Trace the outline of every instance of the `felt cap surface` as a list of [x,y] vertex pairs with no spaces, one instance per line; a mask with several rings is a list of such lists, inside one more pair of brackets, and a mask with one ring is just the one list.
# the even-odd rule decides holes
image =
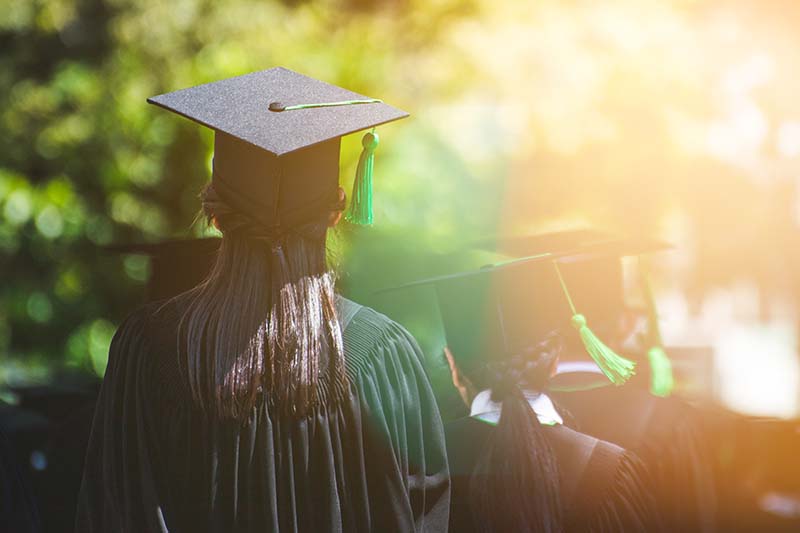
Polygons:
[[[280,156],[329,140],[338,139],[346,135],[406,117],[408,113],[379,101],[281,67],[269,69],[167,93],[149,98],[148,102],[176,113],[214,130],[234,137],[275,155]],[[298,109],[285,109],[300,105],[344,102],[361,100],[371,102],[358,104]]]

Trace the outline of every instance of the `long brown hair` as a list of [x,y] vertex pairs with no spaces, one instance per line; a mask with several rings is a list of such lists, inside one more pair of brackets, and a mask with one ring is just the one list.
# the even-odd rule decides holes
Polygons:
[[487,444],[487,448],[473,471],[470,482],[470,497],[475,522],[479,531],[490,532],[508,531],[553,533],[563,531],[563,511],[561,502],[559,472],[556,458],[536,414],[528,403],[523,390],[528,389],[540,393],[544,391],[549,380],[551,370],[561,348],[560,338],[553,334],[523,353],[477,367],[469,378],[489,386],[493,401],[502,403],[500,419]]
[[[280,232],[262,227],[224,202],[210,184],[202,193],[203,211],[224,232],[218,258],[207,279],[185,295],[188,303],[179,325],[181,364],[195,402],[204,410],[225,418],[246,419],[262,395],[270,407],[292,415],[304,415],[322,402],[337,401],[346,391],[343,342],[335,306],[334,275],[327,265],[326,244],[329,212],[317,220]],[[341,201],[331,209],[341,209]]]

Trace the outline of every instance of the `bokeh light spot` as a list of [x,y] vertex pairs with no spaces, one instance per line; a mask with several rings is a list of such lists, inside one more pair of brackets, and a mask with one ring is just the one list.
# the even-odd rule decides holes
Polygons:
[[41,292],[34,292],[28,297],[26,306],[28,315],[37,323],[45,323],[51,320],[53,313],[52,305],[48,296]]
[[132,279],[140,282],[144,282],[148,279],[150,271],[150,261],[149,257],[142,255],[130,255],[124,258],[123,264],[126,274]]
[[48,464],[47,457],[45,453],[39,450],[34,450],[30,456],[30,463],[32,468],[37,471],[43,471],[47,468]]
[[85,291],[84,283],[80,275],[80,269],[72,267],[60,272],[54,288],[55,294],[61,299],[69,302],[74,301],[82,295]]
[[40,211],[36,218],[36,227],[40,234],[49,239],[55,239],[61,236],[64,226],[63,219],[58,209],[52,205],[48,205]]
[[94,216],[87,222],[85,230],[86,236],[94,243],[98,245],[105,245],[110,243],[113,238],[113,228],[109,220],[102,216]]
[[9,195],[4,207],[4,215],[7,221],[15,225],[20,225],[25,223],[30,217],[32,213],[32,200],[30,192],[26,189],[17,189]]

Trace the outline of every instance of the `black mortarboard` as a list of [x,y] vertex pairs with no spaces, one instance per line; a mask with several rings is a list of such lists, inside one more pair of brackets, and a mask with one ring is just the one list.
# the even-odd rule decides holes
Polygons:
[[109,251],[122,254],[141,254],[151,257],[151,266],[147,284],[146,302],[171,298],[196,286],[206,278],[214,265],[221,240],[217,238],[203,238],[201,239],[175,240],[158,243],[147,243],[124,245],[113,245],[105,248]]
[[[213,184],[216,191],[225,202],[267,228],[278,230],[303,224],[331,209],[337,201],[340,137],[405,117],[407,113],[381,102],[280,67],[270,69],[152,97],[149,102],[184,116],[215,131]],[[360,161],[353,201],[360,204],[369,203],[369,216],[356,222],[371,223],[371,155],[377,145],[377,136],[369,133],[363,141],[365,150]]]
[[498,360],[522,353],[537,343],[554,330],[569,326],[570,312],[557,281],[552,262],[560,258],[558,254],[543,254],[484,266],[479,269],[415,281],[389,290],[403,289],[421,285],[431,285],[435,290],[448,345],[461,366],[471,366],[491,360]]
[[[633,363],[617,355],[600,341],[588,327],[583,305],[595,316],[604,317],[595,311],[596,299],[587,297],[597,294],[599,287],[604,294],[613,294],[621,302],[622,286],[618,292],[602,283],[609,276],[613,276],[624,250],[640,253],[651,248],[653,243],[608,238],[607,234],[560,232],[526,237],[526,244],[541,253],[488,266],[478,270],[422,280],[404,286],[431,284],[435,287],[446,335],[455,356],[463,362],[485,360],[497,354],[511,355],[520,353],[539,342],[549,333],[558,332],[562,335],[571,335],[574,326],[588,352],[612,382],[620,385],[633,374]],[[588,274],[582,267],[590,262],[595,266]],[[510,245],[514,239],[503,239]]]
[[[545,233],[534,235],[504,238],[497,241],[503,243],[505,251],[514,250],[521,254],[538,253],[545,245],[552,251],[576,254],[576,260],[566,261],[558,268],[564,283],[564,290],[573,307],[593,325],[616,325],[622,312],[628,307],[625,298],[624,273],[621,259],[630,256],[640,256],[670,248],[669,244],[658,240],[641,238],[616,237],[598,232],[592,235],[591,231],[579,230],[569,232]],[[648,318],[647,351],[651,372],[651,392],[661,396],[669,395],[674,384],[669,360],[663,348],[655,303],[651,290],[646,268],[640,268],[640,276],[647,305]]]
[[570,230],[544,232],[525,235],[503,235],[484,238],[476,242],[475,246],[482,249],[489,250],[513,257],[523,257],[546,253],[566,253],[574,255],[590,254],[623,257],[645,254],[671,248],[670,244],[654,239],[623,236],[589,228],[578,228]]
[[588,228],[577,228],[577,229],[539,233],[530,235],[497,235],[483,238],[474,242],[474,246],[478,248],[497,252],[514,257],[520,257],[552,252],[577,249],[586,244],[607,240],[612,236],[608,233]]
[[546,233],[515,237],[505,237],[501,240],[505,245],[503,252],[517,251],[517,255],[524,256],[545,251],[553,253],[569,254],[572,259],[564,261],[560,264],[560,270],[575,307],[594,325],[614,318],[626,307],[622,258],[638,256],[671,248],[670,244],[655,239],[622,237],[591,230],[576,230],[574,231]]

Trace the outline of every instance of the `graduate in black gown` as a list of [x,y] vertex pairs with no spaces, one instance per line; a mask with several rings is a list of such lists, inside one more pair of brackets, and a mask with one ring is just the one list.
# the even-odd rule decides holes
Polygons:
[[549,259],[540,263],[515,263],[419,282],[434,283],[450,349],[446,351],[454,382],[469,409],[471,415],[445,424],[453,490],[450,532],[487,531],[575,531],[661,531],[661,523],[643,465],[635,455],[618,446],[578,432],[568,427],[546,393],[548,381],[555,369],[561,344],[558,331],[551,331],[543,321],[533,322],[528,317],[536,307],[536,292],[518,283],[520,276],[532,270],[549,269]]
[[[584,316],[591,329],[613,350],[639,362],[636,378],[624,386],[614,387],[600,368],[589,356],[578,332],[566,327],[565,344],[557,374],[551,381],[551,397],[580,431],[629,449],[640,457],[650,472],[664,523],[670,531],[714,531],[716,526],[716,504],[713,460],[708,448],[707,430],[700,412],[678,397],[661,397],[654,395],[653,363],[660,360],[646,355],[654,346],[637,344],[635,339],[652,340],[654,335],[637,336],[625,304],[621,257],[639,255],[665,248],[663,243],[646,240],[588,237],[586,231],[578,244],[571,231],[565,234],[544,234],[505,241],[513,243],[517,251],[532,250],[540,253],[542,242],[553,252],[569,251],[579,255],[578,260],[559,262],[559,269],[575,310]],[[569,317],[573,312],[557,280],[547,277],[522,281],[537,285],[563,316]]]
[[[126,318],[112,341],[106,374],[96,409],[79,502],[77,530],[90,532],[411,531],[445,531],[449,521],[449,479],[442,425],[417,344],[403,328],[386,317],[334,294],[334,277],[325,264],[325,239],[328,227],[339,221],[345,197],[338,185],[339,145],[341,135],[407,116],[402,112],[375,100],[278,68],[156,97],[151,101],[215,129],[214,174],[202,197],[204,211],[223,233],[217,260],[206,281],[171,300],[149,303]],[[362,223],[370,218],[371,151],[377,144],[377,135],[368,133],[348,217]]]

